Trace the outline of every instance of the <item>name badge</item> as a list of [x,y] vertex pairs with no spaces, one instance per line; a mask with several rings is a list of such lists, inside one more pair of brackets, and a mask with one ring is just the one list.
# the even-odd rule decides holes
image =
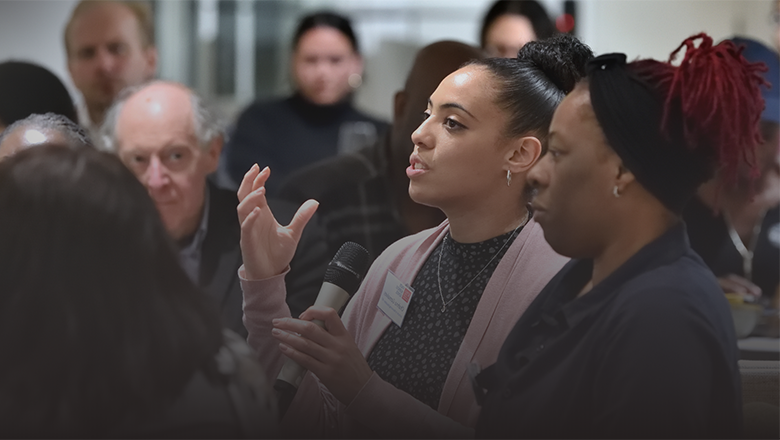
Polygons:
[[412,288],[406,285],[395,276],[392,271],[388,271],[380,299],[377,306],[381,311],[397,325],[401,326],[408,308],[412,296],[414,292]]

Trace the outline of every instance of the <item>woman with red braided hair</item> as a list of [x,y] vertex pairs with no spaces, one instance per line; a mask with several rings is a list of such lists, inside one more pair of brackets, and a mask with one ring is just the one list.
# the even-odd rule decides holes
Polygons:
[[[697,194],[686,207],[683,214],[692,247],[702,258],[715,275],[724,291],[756,300],[765,305],[775,304],[779,301],[780,268],[780,57],[777,52],[753,39],[737,37],[730,40],[742,49],[742,54],[749,62],[763,62],[769,68],[762,74],[767,82],[761,89],[765,104],[761,117],[760,126],[763,142],[756,147],[755,167],[744,165],[739,168],[736,176],[718,174],[698,189]],[[755,178],[756,166],[760,172],[759,178]]]
[[[759,136],[758,123],[762,108],[760,65],[748,63],[731,41],[713,45],[711,37],[701,33],[684,41],[667,62],[644,60],[627,63],[624,54],[606,54],[589,62],[588,75],[558,106],[550,127],[548,152],[527,176],[538,192],[532,207],[548,242],[556,252],[573,258],[546,286],[509,333],[495,363],[476,377],[486,391],[476,435],[483,437],[622,438],[738,437],[741,426],[741,398],[737,346],[729,307],[713,274],[689,245],[681,212],[700,184],[715,172],[735,173],[740,162],[751,162]],[[685,55],[678,67],[670,63],[684,47]]]

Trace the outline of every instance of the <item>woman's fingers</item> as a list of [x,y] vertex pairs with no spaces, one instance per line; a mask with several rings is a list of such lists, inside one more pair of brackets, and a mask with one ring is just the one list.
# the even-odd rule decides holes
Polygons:
[[273,321],[274,328],[297,335],[319,346],[332,346],[334,341],[331,339],[337,335],[330,335],[327,330],[310,321],[300,319],[288,318],[280,318]]
[[250,193],[264,187],[265,183],[270,175],[270,168],[266,166],[261,172],[258,165],[254,164],[244,176],[237,192],[237,195],[240,202],[244,200]]
[[322,363],[313,357],[303,352],[297,350],[291,346],[283,342],[279,342],[279,348],[283,354],[291,359],[309,371],[316,371],[322,368]]
[[298,209],[291,222],[287,227],[290,231],[295,241],[298,242],[306,225],[310,220],[318,208],[319,204],[316,200],[309,199]]
[[[308,369],[314,371],[320,370],[325,363],[332,362],[327,347],[319,344],[308,337],[293,330],[284,329],[276,326],[272,331],[272,336],[289,349],[285,354],[292,358]],[[299,359],[299,357],[305,357],[308,359]],[[317,326],[312,323],[308,323],[315,327]],[[291,354],[291,351],[298,354]]]
[[320,305],[313,305],[307,309],[301,314],[300,319],[306,321],[318,320],[322,322],[326,331],[333,336],[338,337],[348,333],[343,323],[336,310],[331,307]]
[[256,190],[264,186],[270,175],[270,169],[267,165],[262,171],[260,171],[254,179],[252,185],[252,191]]
[[246,196],[252,191],[252,184],[257,176],[260,170],[258,165],[254,164],[247,172],[244,176],[237,192],[238,200],[243,201]]
[[239,204],[237,208],[237,211],[240,223],[243,223],[246,217],[256,208],[263,209],[267,207],[267,201],[265,195],[265,188],[262,187],[248,194]]
[[[325,306],[313,306],[301,315],[301,319],[285,318],[273,319],[274,329],[273,336],[296,350],[311,356],[321,362],[327,362],[328,350],[339,348],[340,344],[338,338],[347,337],[352,340],[335,310]],[[324,328],[311,320],[318,320],[324,323]]]

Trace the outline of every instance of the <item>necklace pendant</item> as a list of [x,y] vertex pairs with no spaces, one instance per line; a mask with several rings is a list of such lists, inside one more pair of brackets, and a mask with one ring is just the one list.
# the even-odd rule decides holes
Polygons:
[[441,312],[445,312],[446,308],[446,305],[443,305],[441,308]]

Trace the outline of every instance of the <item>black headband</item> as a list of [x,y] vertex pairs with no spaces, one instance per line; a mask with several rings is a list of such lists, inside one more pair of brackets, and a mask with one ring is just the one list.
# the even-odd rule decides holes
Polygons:
[[682,124],[680,111],[670,113],[667,121],[669,129],[662,133],[662,122],[665,99],[627,68],[625,54],[613,53],[597,57],[588,63],[588,76],[592,107],[609,144],[622,160],[624,164],[635,176],[638,182],[672,211],[679,214],[695,192],[698,186],[710,177],[711,171],[710,161],[704,155],[703,151],[694,151],[686,146],[681,128]]

